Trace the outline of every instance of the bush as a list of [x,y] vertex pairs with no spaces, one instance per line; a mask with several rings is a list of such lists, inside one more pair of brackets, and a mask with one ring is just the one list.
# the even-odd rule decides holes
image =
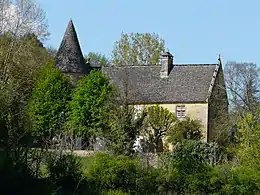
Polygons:
[[209,174],[212,168],[208,163],[208,161],[204,154],[203,143],[198,141],[184,141],[184,142],[177,144],[172,152],[166,154],[161,157],[160,167],[162,170],[160,181],[161,185],[160,187],[160,191],[168,192],[189,193],[195,193],[208,192],[207,187],[210,175]]
[[[1,161],[0,168],[0,184],[1,182],[0,188],[1,194],[9,195],[18,194],[37,194],[42,195],[51,193],[50,192],[48,187],[46,184],[46,180],[37,178],[33,173],[32,169],[28,165],[28,163],[27,163],[21,159],[16,159],[9,156],[4,155],[3,152],[0,152]],[[11,155],[12,153],[13,155],[13,151],[9,151]]]
[[54,189],[62,193],[68,193],[68,194],[76,192],[79,187],[81,182],[82,182],[82,178],[83,174],[82,175],[81,165],[77,158],[71,154],[60,154],[53,153],[47,160],[47,167],[49,175],[48,179],[49,179],[50,184],[52,185]]
[[130,193],[121,191],[122,190],[107,190],[109,191],[104,191],[103,190],[102,195],[130,195]]
[[115,157],[105,153],[97,153],[88,159],[89,163],[89,166],[87,166],[86,175],[91,180],[96,182],[102,189],[119,189],[125,192],[127,192],[136,188],[136,181],[135,181],[137,173],[138,162],[135,160],[125,156],[119,156]]
[[83,167],[85,167],[85,173],[86,179],[93,182],[99,188],[104,190],[105,192],[118,193],[151,194],[157,192],[158,186],[158,175],[160,174],[158,169],[149,167],[147,168],[142,167],[139,159],[131,158],[127,156],[116,156],[110,155],[106,153],[97,153],[89,157],[83,159]]
[[161,173],[161,170],[156,168],[150,167],[139,167],[139,168],[136,180],[136,192],[140,193],[141,194],[152,194],[158,191],[159,185],[160,187],[160,182],[159,177]]
[[[157,167],[142,167],[139,159],[126,156],[115,156],[105,153],[97,153],[87,157],[81,158],[81,166],[78,159],[70,155],[64,155],[53,159],[48,163],[49,177],[49,181],[53,184],[53,188],[60,193],[65,194],[71,194],[76,191],[79,194],[143,194],[175,194],[173,193],[183,194],[259,194],[260,190],[260,172],[250,167],[238,166],[233,167],[227,164],[219,165],[213,167],[205,154],[203,149],[204,143],[196,141],[186,141],[176,146],[173,152],[164,154],[160,157],[161,160]],[[84,177],[83,179],[81,169],[84,169]]]
[[211,192],[214,193],[218,192],[222,194],[259,194],[260,190],[260,172],[256,170],[249,167],[238,166],[236,167],[232,167],[228,165],[221,165],[223,166],[219,166],[215,167],[211,173],[210,183],[209,184],[209,188],[211,188]]
[[174,145],[175,144],[184,140],[201,140],[202,136],[202,132],[201,130],[202,124],[201,126],[201,121],[197,120],[192,120],[191,118],[187,117],[186,116],[185,120],[180,120],[175,124],[173,129],[172,129],[166,133],[167,141],[169,143]]

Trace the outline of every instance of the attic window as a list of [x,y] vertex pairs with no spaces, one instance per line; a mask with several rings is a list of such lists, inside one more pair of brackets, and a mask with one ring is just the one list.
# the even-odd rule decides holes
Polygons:
[[177,105],[176,108],[176,117],[179,118],[184,118],[186,115],[186,110],[185,105]]

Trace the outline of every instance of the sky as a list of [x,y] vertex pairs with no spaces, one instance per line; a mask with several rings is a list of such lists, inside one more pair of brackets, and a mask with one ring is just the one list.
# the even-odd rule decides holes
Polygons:
[[249,62],[260,64],[260,0],[166,0],[162,1],[154,0],[51,0],[37,0],[45,11],[49,25],[49,30],[51,35],[47,41],[46,45],[58,48],[69,20],[72,19],[76,29],[83,54],[90,52],[98,52],[110,57],[114,46],[115,41],[119,40],[122,32],[127,33],[135,32],[144,33],[144,32],[157,33],[161,38],[165,40],[165,45],[174,56],[174,63],[216,63],[219,53],[224,64],[228,61]]

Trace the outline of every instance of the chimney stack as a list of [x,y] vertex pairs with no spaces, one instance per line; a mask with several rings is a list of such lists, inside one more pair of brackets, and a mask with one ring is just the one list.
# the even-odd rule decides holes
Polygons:
[[173,56],[168,50],[166,53],[165,51],[162,55],[161,53],[161,66],[160,77],[163,78],[167,78],[169,74],[173,67]]

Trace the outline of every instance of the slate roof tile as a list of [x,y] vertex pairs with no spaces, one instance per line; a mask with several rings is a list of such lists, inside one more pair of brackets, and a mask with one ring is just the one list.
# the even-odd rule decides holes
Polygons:
[[72,20],[70,20],[66,30],[62,41],[58,51],[55,58],[56,60],[56,65],[62,72],[67,73],[80,73],[84,74],[88,72],[88,67],[85,63],[80,46],[76,32],[75,28],[73,24]]
[[215,68],[218,64],[174,64],[174,66],[167,78],[160,78],[160,66],[130,66],[116,67],[112,66],[102,67],[102,70],[109,75],[111,79],[118,87],[121,93],[124,94],[123,90],[124,92],[127,88],[127,101],[133,103],[162,103],[185,102],[205,102],[207,98],[210,85]]

